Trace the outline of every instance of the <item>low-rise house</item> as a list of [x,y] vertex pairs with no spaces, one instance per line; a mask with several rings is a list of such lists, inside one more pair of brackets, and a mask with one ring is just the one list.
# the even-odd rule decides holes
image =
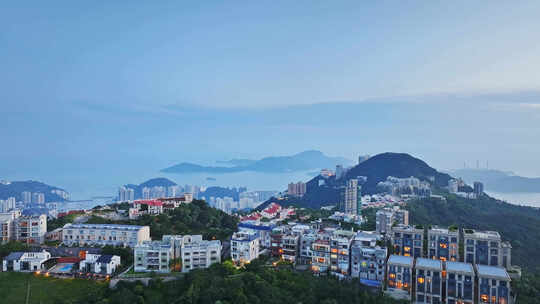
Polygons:
[[51,254],[45,250],[40,252],[13,252],[9,254],[6,258],[4,258],[2,267],[3,271],[11,271],[22,272],[39,271],[44,270],[44,263],[51,258]]
[[231,257],[234,263],[241,264],[248,263],[257,258],[258,258],[260,251],[260,239],[257,233],[253,232],[239,231],[241,232],[235,232],[231,238]]
[[48,241],[63,241],[62,234],[63,229],[60,227],[61,228],[57,228],[52,231],[46,233],[45,238]]
[[510,286],[511,279],[507,272],[504,268],[500,267],[488,266],[480,264],[476,265],[478,281],[478,294],[477,303],[494,303],[501,304],[512,303],[513,300],[511,296],[511,284]]
[[318,239],[317,238],[317,234],[312,232],[310,232],[300,236],[299,247],[299,252],[298,263],[303,264],[311,264],[313,255],[312,246],[313,242]]
[[442,262],[438,260],[422,258],[416,258],[416,299],[415,303],[442,304],[443,270]]
[[89,254],[85,254],[85,258],[79,262],[79,270],[81,271],[109,275],[113,274],[121,263],[121,259],[119,256],[113,255]]
[[467,263],[447,261],[446,264],[447,279],[446,280],[446,298],[448,304],[474,304],[475,277],[475,273],[472,265]]
[[411,300],[412,292],[412,278],[414,262],[413,257],[407,256],[391,255],[388,260],[387,265],[387,279],[388,285],[387,292],[390,296],[394,298],[399,299]]

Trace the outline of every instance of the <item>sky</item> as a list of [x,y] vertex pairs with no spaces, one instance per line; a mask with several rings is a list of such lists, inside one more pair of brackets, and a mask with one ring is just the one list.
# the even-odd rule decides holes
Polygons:
[[[374,2],[350,1],[159,1],[23,2],[1,3],[0,14],[0,105],[2,109],[0,167],[7,178],[50,179],[61,173],[83,182],[100,175],[136,174],[136,168],[157,170],[180,161],[206,162],[236,157],[256,157],[291,154],[310,149],[354,159],[359,154],[374,154],[386,151],[413,153],[439,169],[452,169],[481,160],[490,162],[491,166],[529,176],[540,176],[540,164],[536,161],[540,150],[540,25],[538,1],[378,1]],[[81,172],[95,172],[85,178]]]

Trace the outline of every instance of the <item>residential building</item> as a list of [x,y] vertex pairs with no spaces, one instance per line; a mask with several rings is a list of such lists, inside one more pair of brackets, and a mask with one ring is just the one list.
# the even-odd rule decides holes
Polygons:
[[511,251],[512,247],[510,243],[511,242],[501,242],[501,248],[502,262],[501,266],[507,269],[509,269],[512,267],[511,262]]
[[45,241],[45,235],[47,231],[47,216],[44,214],[40,215],[32,216],[21,216],[15,219],[14,223],[15,239],[21,242],[41,244]]
[[386,234],[390,232],[393,225],[399,225],[397,224],[405,225],[409,225],[409,214],[408,210],[403,210],[397,206],[393,208],[385,208],[377,211],[376,216],[376,229],[377,233],[382,233]]
[[103,246],[107,245],[135,247],[137,245],[145,241],[150,241],[150,230],[149,226],[124,225],[110,224],[66,224],[63,228],[62,234],[63,236],[63,243],[68,246],[73,244],[80,245],[98,245]]
[[448,229],[435,227],[428,230],[428,241],[427,256],[432,259],[438,259],[444,261],[460,261],[459,252],[459,230],[456,228],[452,228]]
[[44,204],[45,202],[45,197],[44,193],[32,193],[32,203],[39,204]]
[[475,277],[475,273],[472,265],[467,263],[447,261],[446,264],[446,271],[447,275],[446,284],[446,296],[447,304],[474,304]]
[[317,240],[318,236],[317,234],[313,232],[308,232],[310,233],[305,233],[300,236],[299,247],[299,254],[298,263],[303,264],[311,264],[313,255],[312,247],[313,241]]
[[340,210],[345,213],[355,214],[359,214],[361,210],[361,186],[359,186],[358,179],[349,179],[346,184],[346,186],[342,189],[341,193]]
[[289,183],[288,185],[288,189],[287,194],[293,196],[302,197],[306,192],[306,184],[300,181],[296,183]]
[[377,245],[377,242],[382,239],[381,235],[373,233],[363,232],[357,232],[351,244],[351,277],[356,277],[360,279],[360,283],[369,286],[378,287],[382,286],[382,282],[384,282],[386,269],[387,248]]
[[163,213],[163,202],[160,200],[134,200],[133,203],[134,208],[138,210],[138,214],[158,215]]
[[511,279],[507,272],[504,268],[500,267],[488,266],[480,264],[476,266],[478,281],[478,294],[477,303],[492,303],[503,304],[512,303],[511,290],[511,284],[510,286]]
[[391,241],[394,248],[394,254],[398,255],[418,257],[423,257],[423,248],[424,232],[423,228],[417,228],[407,225],[397,225],[392,228]]
[[296,263],[298,255],[299,243],[300,238],[299,235],[291,234],[293,233],[289,233],[281,237],[281,258],[284,260],[294,263]]
[[260,242],[260,238],[256,232],[242,231],[238,231],[240,232],[235,232],[231,238],[231,257],[234,262],[240,264],[248,263],[259,256]]
[[[501,237],[499,233],[495,231],[478,231],[471,229],[464,229],[464,251],[465,257],[464,261],[468,263],[495,266],[503,266],[502,247]],[[509,257],[510,248],[506,247],[505,251]]]
[[32,201],[32,193],[28,191],[23,191],[21,194],[21,198],[24,204],[30,204]]
[[46,233],[45,238],[48,241],[62,241],[63,239],[62,234],[63,228],[60,227]]
[[411,300],[412,292],[412,278],[414,262],[413,258],[409,256],[405,256],[391,255],[388,260],[387,265],[387,280],[388,286],[387,291],[390,296],[394,298],[399,299]]
[[152,241],[148,240],[134,246],[134,272],[153,272],[166,273],[170,272],[170,262],[173,258],[173,250],[170,242],[166,241]]
[[272,229],[275,228],[275,225],[271,223],[260,222],[256,221],[251,221],[243,221],[238,224],[238,231],[250,231],[257,232],[259,235],[261,248],[271,248],[271,241]]
[[7,257],[3,259],[3,263],[2,267],[3,271],[29,272],[32,271],[40,271],[44,269],[44,263],[51,258],[51,254],[45,250],[40,252],[14,252],[10,253]]
[[121,257],[114,255],[106,255],[94,254],[84,253],[84,259],[80,261],[79,266],[80,271],[93,273],[110,275],[114,273],[119,265],[121,264]]
[[6,213],[16,208],[16,201],[15,197],[9,197],[8,199],[4,200],[0,200],[0,213]]
[[416,269],[416,296],[415,303],[421,303],[438,304],[443,302],[442,292],[443,288],[443,270],[442,261],[424,258],[417,258],[415,267]]
[[484,191],[484,187],[483,183],[479,182],[473,182],[474,192],[476,195],[478,197],[482,195],[483,195]]
[[351,243],[355,235],[354,231],[337,230],[332,233],[330,240],[330,273],[335,275],[342,276],[349,276],[350,260],[350,249]]
[[122,202],[127,201],[132,201],[135,199],[134,194],[134,189],[123,186],[119,188],[118,195],[118,200]]
[[327,272],[330,267],[330,243],[329,239],[322,238],[320,237],[312,243],[312,257],[311,268],[312,272],[316,274],[323,273]]
[[182,272],[188,272],[194,269],[209,268],[212,264],[221,262],[221,254],[222,246],[220,240],[202,240],[202,235],[195,235],[191,236],[184,236],[181,250]]

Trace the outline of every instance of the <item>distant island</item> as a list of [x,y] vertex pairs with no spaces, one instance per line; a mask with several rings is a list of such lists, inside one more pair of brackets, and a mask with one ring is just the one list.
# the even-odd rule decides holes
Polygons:
[[162,172],[171,173],[231,173],[249,171],[269,173],[282,173],[327,168],[334,168],[337,164],[346,166],[351,165],[352,161],[342,157],[331,157],[324,155],[321,151],[311,150],[306,151],[290,156],[276,156],[266,157],[259,160],[239,159],[235,159],[228,161],[218,161],[218,163],[232,165],[227,167],[223,166],[203,166],[191,163],[181,163],[161,170]]
[[515,173],[491,169],[459,169],[451,172],[453,176],[461,178],[466,182],[471,184],[475,181],[479,181],[483,183],[486,190],[495,192],[508,193],[516,193],[520,192],[529,193],[540,193],[540,177],[534,178],[524,177],[513,174]]
[[65,201],[69,199],[69,193],[63,189],[58,187],[53,186],[37,181],[27,180],[29,181],[3,181],[0,184],[0,200],[4,200],[10,197],[15,197],[17,201],[24,201],[22,194],[22,192],[39,193],[43,193],[45,202],[61,202]]

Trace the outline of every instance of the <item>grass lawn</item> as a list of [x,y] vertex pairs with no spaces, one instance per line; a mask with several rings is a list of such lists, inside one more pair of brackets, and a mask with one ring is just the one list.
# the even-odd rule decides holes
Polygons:
[[27,287],[30,283],[30,295],[29,304],[65,303],[69,303],[69,300],[75,300],[80,299],[84,296],[101,292],[106,287],[108,283],[77,279],[61,279],[39,276],[33,274],[10,272],[0,272],[0,287],[1,303],[26,303]]

